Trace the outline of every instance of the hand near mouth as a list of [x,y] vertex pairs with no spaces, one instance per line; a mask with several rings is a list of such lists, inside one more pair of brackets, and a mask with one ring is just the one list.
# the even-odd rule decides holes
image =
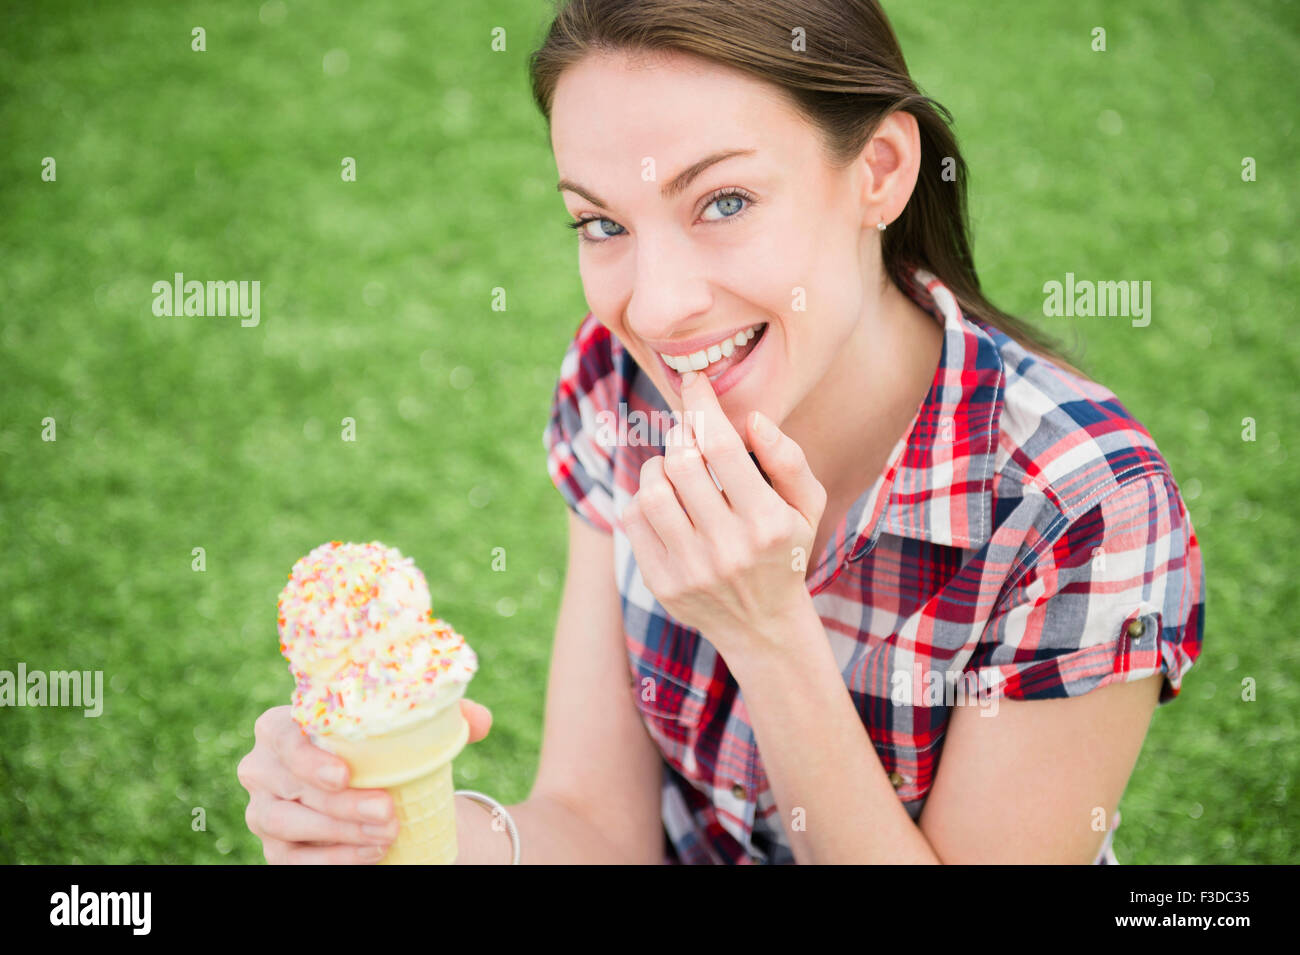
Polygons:
[[752,412],[745,423],[752,454],[722,409],[707,375],[687,372],[682,378],[683,420],[668,431],[666,454],[653,456],[642,466],[639,489],[619,516],[647,586],[672,617],[704,634],[724,656],[781,648],[782,638],[811,600],[804,582],[810,548],[826,505],[826,490],[813,474],[801,448],[760,412]]

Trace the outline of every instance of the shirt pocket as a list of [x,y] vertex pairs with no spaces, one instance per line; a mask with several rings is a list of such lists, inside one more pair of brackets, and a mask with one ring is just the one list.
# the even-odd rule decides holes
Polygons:
[[633,689],[635,703],[652,734],[661,744],[678,745],[690,745],[698,733],[699,724],[707,702],[707,693],[684,680],[670,675],[650,661],[640,658],[632,658],[631,664],[634,681]]

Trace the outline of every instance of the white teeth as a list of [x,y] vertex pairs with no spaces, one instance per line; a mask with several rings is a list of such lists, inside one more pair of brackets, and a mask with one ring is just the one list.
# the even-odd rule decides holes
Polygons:
[[719,343],[687,355],[671,355],[660,353],[665,363],[680,374],[689,370],[700,371],[712,364],[732,355],[737,348],[742,347],[754,338],[761,325],[754,325]]

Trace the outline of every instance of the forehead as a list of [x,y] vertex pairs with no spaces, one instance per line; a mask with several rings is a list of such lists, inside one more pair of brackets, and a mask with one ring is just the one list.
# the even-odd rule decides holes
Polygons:
[[640,180],[642,159],[652,156],[663,179],[704,155],[721,149],[754,148],[759,157],[794,159],[806,148],[811,129],[778,88],[737,71],[698,58],[676,53],[643,54],[593,53],[565,71],[557,83],[551,118],[552,145],[561,176],[598,186],[610,181],[610,170],[625,167]]

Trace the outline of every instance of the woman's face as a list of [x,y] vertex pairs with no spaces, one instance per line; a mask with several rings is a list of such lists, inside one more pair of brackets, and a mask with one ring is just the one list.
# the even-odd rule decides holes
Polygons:
[[865,228],[859,163],[838,171],[826,164],[816,132],[771,86],[699,59],[675,54],[637,61],[622,55],[594,54],[567,70],[558,83],[552,109],[552,141],[566,207],[580,226],[579,266],[587,304],[648,374],[673,409],[682,410],[679,370],[713,359],[705,368],[721,405],[743,439],[747,412],[757,409],[780,424],[826,376],[842,379],[853,370],[834,365],[862,318],[864,288],[879,288],[879,251],[874,229]]

